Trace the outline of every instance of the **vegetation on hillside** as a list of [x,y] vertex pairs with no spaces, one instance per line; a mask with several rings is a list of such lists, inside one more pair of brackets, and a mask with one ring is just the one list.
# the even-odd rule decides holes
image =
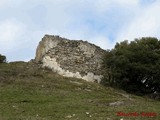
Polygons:
[[[0,64],[0,120],[63,120],[124,120],[152,120],[150,119],[159,120],[160,118],[160,102],[145,98],[139,97],[133,95],[127,94],[123,91],[114,89],[110,87],[105,87],[99,84],[95,83],[91,83],[80,79],[70,78],[63,77],[52,72],[52,71],[40,68],[39,66],[33,63],[17,62],[11,63],[4,63]],[[120,112],[126,113],[121,115]]]
[[114,49],[107,51],[107,53],[105,57],[104,64],[106,68],[107,80],[105,81],[109,81],[109,84],[113,86],[117,86],[129,92],[130,92],[142,95],[146,94],[155,93],[160,93],[160,42],[157,38],[147,37],[146,38],[134,39],[136,40],[130,42],[126,41],[121,42],[116,44]]
[[[150,119],[159,120],[160,118],[160,102],[149,98],[144,96],[142,97],[136,96],[132,94],[128,94],[120,89],[115,89],[110,86],[106,87],[100,84],[87,82],[80,79],[63,77],[47,69],[42,69],[41,66],[32,62],[16,62],[6,63],[6,57],[0,54],[0,120],[136,120],[152,120]],[[136,40],[131,42],[125,41],[116,44],[114,49],[107,51],[104,61],[104,66],[106,69],[106,78],[105,82],[112,86],[119,87],[129,92],[136,93],[143,95],[158,92],[156,93],[160,93],[160,42],[158,39],[147,37],[149,38],[134,39]]]

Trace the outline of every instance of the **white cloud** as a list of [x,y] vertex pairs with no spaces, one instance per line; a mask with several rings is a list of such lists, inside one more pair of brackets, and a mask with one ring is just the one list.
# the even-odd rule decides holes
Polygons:
[[112,0],[117,3],[125,6],[126,5],[133,5],[131,6],[135,5],[138,5],[140,0]]
[[0,7],[6,6],[5,5],[9,2],[11,1],[9,0],[1,0],[0,3]]
[[0,35],[0,40],[1,44],[3,42],[11,42],[15,39],[16,35],[17,34],[19,34],[17,32],[19,31],[19,27],[10,21],[3,21],[0,25],[1,26],[0,29],[1,37]]
[[160,34],[160,15],[158,11],[160,11],[160,2],[157,2],[145,8],[142,8],[138,11],[137,11],[136,15],[133,20],[129,23],[128,24],[128,25],[124,27],[122,31],[121,30],[118,36],[117,35],[117,40],[115,41],[121,41],[126,39],[129,40],[133,40],[134,38],[145,37],[151,36],[152,37],[160,37],[159,32]]
[[13,43],[17,41],[14,41],[25,32],[24,31],[25,28],[23,24],[10,20],[7,20],[0,22],[0,40],[1,44],[0,46],[2,47],[5,47],[2,45],[4,44],[8,46],[4,46],[7,47],[11,47]]
[[22,4],[25,0],[0,0],[0,9],[6,9],[14,7],[15,8]]
[[22,51],[20,51],[22,46],[21,46],[25,41],[23,40],[23,36],[25,33],[25,25],[17,21],[11,19],[9,20],[1,21],[0,24],[0,53],[1,51],[0,55],[1,54],[7,55],[6,56],[9,61],[12,60],[16,60],[16,56],[18,58],[20,54],[18,54]]
[[103,13],[109,11],[112,7],[116,7],[117,9],[121,7],[128,8],[129,9],[134,7],[134,9],[137,9],[137,7],[139,4],[139,0],[95,0],[97,1],[93,1],[95,9],[94,7],[94,11],[98,11],[99,13]]
[[101,35],[98,36],[97,34],[96,36],[92,36],[92,37],[88,39],[91,43],[93,43],[98,46],[99,46],[103,49],[108,50],[106,49],[111,49],[113,46],[113,42],[106,37],[102,35],[100,36]]

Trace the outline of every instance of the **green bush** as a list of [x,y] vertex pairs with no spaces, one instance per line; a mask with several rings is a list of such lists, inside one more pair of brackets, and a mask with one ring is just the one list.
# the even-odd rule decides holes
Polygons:
[[107,51],[104,61],[104,65],[106,69],[106,80],[110,85],[119,87],[129,92],[141,94],[147,94],[156,92],[160,93],[160,41],[156,38],[148,37],[144,37],[146,38],[136,39],[129,43],[128,41],[124,41],[116,44],[114,49]]
[[5,63],[6,61],[6,56],[0,54],[0,63]]

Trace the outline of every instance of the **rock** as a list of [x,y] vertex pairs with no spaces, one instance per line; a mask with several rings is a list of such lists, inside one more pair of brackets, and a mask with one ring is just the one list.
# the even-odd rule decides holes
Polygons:
[[71,40],[63,38],[62,38],[58,36],[45,35],[40,42],[37,48],[36,53],[35,62],[38,63],[42,63],[42,66],[47,68],[52,69],[52,71],[56,72],[61,75],[68,77],[72,77],[79,78],[83,79],[87,81],[95,82],[95,81],[99,83],[103,77],[104,71],[102,67],[102,59],[106,51],[95,45],[87,42],[88,41],[76,40]]
[[115,102],[109,103],[109,106],[117,106],[124,105],[124,102],[122,101],[119,101]]
[[69,115],[64,118],[69,118],[69,119],[73,117],[70,115]]
[[86,115],[89,115],[91,113],[87,112],[86,111]]
[[78,85],[82,85],[83,83],[75,81],[70,81],[70,83],[77,84]]

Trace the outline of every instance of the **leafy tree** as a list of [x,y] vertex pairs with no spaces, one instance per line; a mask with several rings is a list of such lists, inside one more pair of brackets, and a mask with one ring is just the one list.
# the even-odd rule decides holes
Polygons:
[[124,41],[116,44],[114,49],[111,50],[106,53],[104,61],[104,65],[106,69],[106,80],[110,85],[117,86],[126,90],[129,92],[132,92],[141,94],[145,94],[157,92],[160,93],[160,41],[156,38],[148,37],[144,37],[146,38],[136,39],[129,43],[128,41]]
[[6,62],[6,56],[0,54],[0,63],[2,63]]

